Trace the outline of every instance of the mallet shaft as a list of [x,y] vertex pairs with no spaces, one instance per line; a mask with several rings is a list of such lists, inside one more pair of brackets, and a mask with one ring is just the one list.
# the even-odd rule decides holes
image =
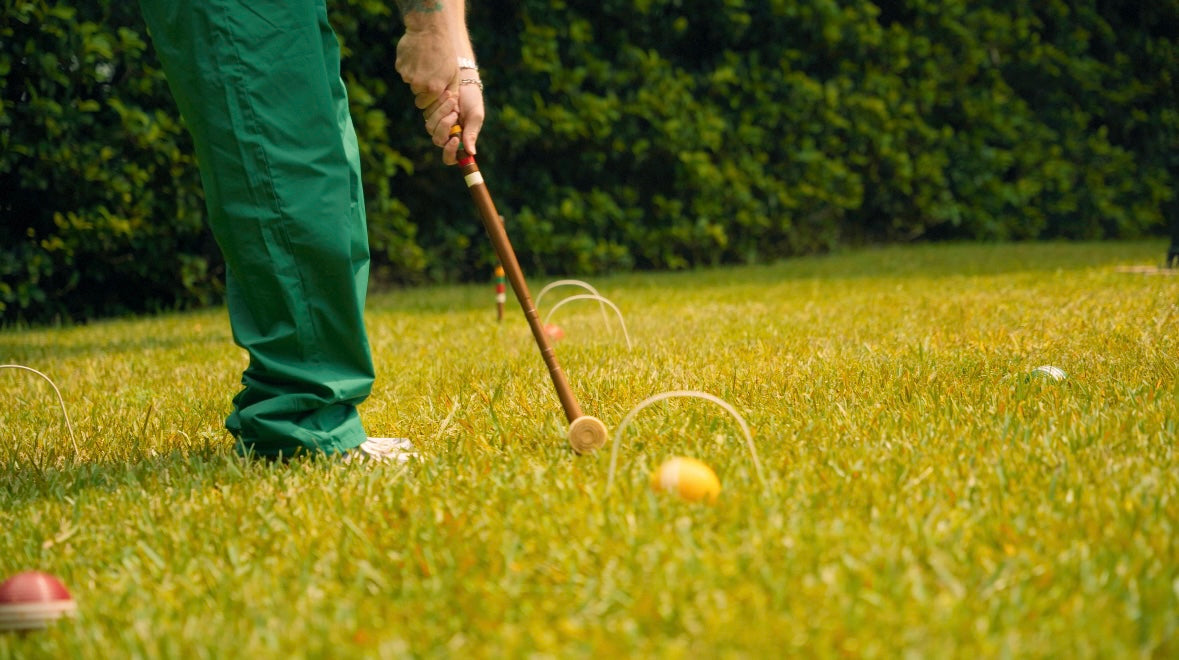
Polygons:
[[583,415],[579,405],[549,343],[540,318],[530,295],[523,273],[483,178],[473,156],[462,155],[459,162],[467,185],[493,246],[526,317],[537,346],[548,369],[562,407],[570,424]]

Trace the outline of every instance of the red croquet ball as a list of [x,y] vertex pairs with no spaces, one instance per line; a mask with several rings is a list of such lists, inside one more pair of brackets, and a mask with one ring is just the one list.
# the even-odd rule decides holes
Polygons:
[[547,336],[554,341],[559,341],[565,337],[565,331],[559,326],[551,323],[544,326],[544,330]]
[[41,629],[46,627],[49,623],[63,616],[72,616],[76,611],[76,604],[63,584],[53,575],[38,571],[26,571],[12,576],[0,584],[0,631]]

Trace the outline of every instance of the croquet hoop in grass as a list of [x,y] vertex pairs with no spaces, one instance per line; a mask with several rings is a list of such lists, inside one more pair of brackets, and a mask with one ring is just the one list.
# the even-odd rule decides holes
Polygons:
[[56,395],[68,430],[70,435],[70,439],[76,456],[79,451],[75,436],[69,416],[62,397],[59,390],[54,382],[45,374],[35,369],[26,366],[14,364],[0,365],[0,369],[16,369],[30,372],[39,376],[49,383]]
[[671,398],[690,397],[703,399],[718,404],[737,421],[745,437],[748,450],[760,484],[764,487],[766,483],[748,425],[744,419],[733,406],[716,396],[708,393],[697,391],[669,391],[652,396],[636,405],[624,418],[615,432],[612,447],[610,464],[608,473],[607,492],[611,489],[615,475],[619,445],[627,427],[638,412],[655,403]]
[[[596,296],[601,296],[600,292],[594,287],[588,283],[582,280],[572,279],[562,279],[550,283],[544,286],[536,296],[535,301],[538,309],[546,293],[558,287],[567,286],[575,286],[583,288]],[[606,312],[606,308],[604,302],[600,306],[603,322],[608,325],[609,321]]]
[[554,313],[562,306],[568,302],[576,300],[597,300],[600,304],[610,306],[617,316],[626,341],[628,350],[633,350],[632,343],[621,312],[613,302],[597,294],[578,294],[562,299],[551,308],[545,318],[543,323],[547,326]]

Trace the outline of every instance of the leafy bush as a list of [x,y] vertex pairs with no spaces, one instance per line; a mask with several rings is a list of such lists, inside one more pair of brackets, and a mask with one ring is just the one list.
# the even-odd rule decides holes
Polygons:
[[[1179,0],[1048,2],[921,0],[490,0],[471,3],[470,24],[487,88],[489,120],[480,145],[480,163],[521,259],[529,273],[576,273],[761,261],[863,242],[958,239],[1112,238],[1156,233],[1179,205],[1174,184],[1179,166],[1179,50]],[[138,16],[129,7],[104,0],[82,5],[10,0],[0,23],[0,215],[0,318],[39,321],[204,304],[220,297],[220,259],[204,226],[203,202],[191,150]],[[329,7],[345,53],[344,70],[361,145],[376,278],[395,283],[487,278],[492,256],[459,176],[443,167],[393,66],[401,21],[379,0],[337,0]]]
[[218,273],[201,256],[203,242],[201,196],[188,138],[171,109],[164,80],[140,31],[124,27],[132,22],[134,6],[111,3],[75,7],[42,1],[8,3],[0,22],[0,81],[3,103],[0,118],[0,206],[0,307],[6,319],[84,318],[96,315],[216,300]]
[[[1094,238],[1140,235],[1161,223],[1159,204],[1172,193],[1161,159],[1173,157],[1173,148],[1148,156],[1143,142],[1124,139],[1117,123],[1134,111],[1168,112],[1165,98],[1148,96],[1143,79],[1176,69],[1176,60],[1155,62],[1154,74],[1137,68],[1118,50],[1122,36],[1094,7],[1073,12],[1063,3],[1029,6],[1006,3],[817,1],[721,2],[571,2],[559,13],[550,2],[524,3],[520,21],[521,55],[498,117],[514,171],[532,171],[541,181],[523,175],[510,204],[521,209],[527,244],[547,261],[593,271],[613,264],[596,259],[589,249],[551,261],[551,254],[579,244],[616,245],[639,267],[677,268],[705,262],[748,261],[829,248],[843,242],[932,238],[1015,239],[1049,237]],[[1173,43],[1157,29],[1150,49]],[[538,161],[551,165],[540,172],[528,163]],[[604,190],[606,203],[593,203]]]

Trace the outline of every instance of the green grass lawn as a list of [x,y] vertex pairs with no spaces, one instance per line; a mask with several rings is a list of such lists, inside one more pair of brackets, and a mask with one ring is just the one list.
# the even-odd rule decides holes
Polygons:
[[[571,302],[553,316],[567,333],[556,353],[586,412],[614,429],[635,405],[660,391],[701,390],[725,399],[749,422],[766,479],[761,483],[736,421],[719,406],[699,399],[674,399],[645,408],[626,429],[609,493],[610,448],[579,458],[566,450],[564,417],[520,311],[510,300],[504,323],[496,324],[492,285],[432,288],[373,294],[368,316],[379,381],[363,409],[370,435],[410,435],[425,457],[409,468],[243,462],[221,426],[246,358],[231,342],[224,310],[95,323],[84,327],[0,331],[0,361],[38,368],[58,384],[76,431],[77,455],[50,386],[30,373],[0,370],[0,577],[32,567],[60,575],[78,601],[79,618],[30,635],[0,634],[0,657],[560,656],[1113,657],[1179,655],[1179,459],[1176,454],[1179,277],[1118,272],[1119,265],[1159,263],[1164,244],[1137,243],[906,247],[861,251],[763,266],[591,279],[622,310],[634,347],[592,301]],[[724,486],[716,505],[692,504],[649,490],[650,471],[673,454],[709,462]],[[1028,375],[1045,363],[1068,372],[1062,383]],[[565,287],[546,295],[541,312],[576,292]]]

